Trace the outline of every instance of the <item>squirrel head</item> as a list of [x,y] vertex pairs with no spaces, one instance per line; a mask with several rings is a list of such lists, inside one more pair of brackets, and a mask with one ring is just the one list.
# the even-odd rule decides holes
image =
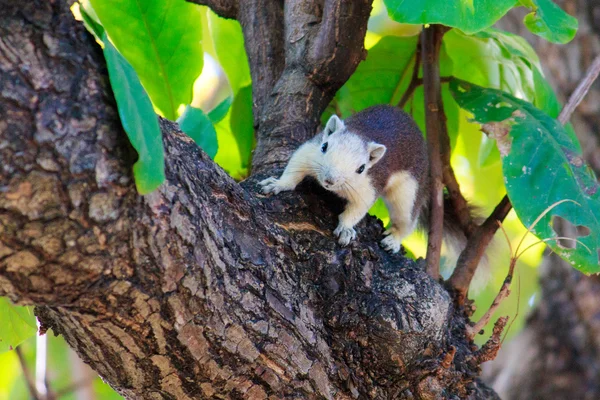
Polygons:
[[320,184],[327,189],[339,193],[351,193],[359,189],[362,184],[368,183],[368,170],[382,158],[386,151],[386,147],[379,143],[366,141],[360,136],[348,130],[342,120],[334,114],[327,123],[321,135],[321,145],[319,149],[320,154],[314,156],[318,166],[317,177]]

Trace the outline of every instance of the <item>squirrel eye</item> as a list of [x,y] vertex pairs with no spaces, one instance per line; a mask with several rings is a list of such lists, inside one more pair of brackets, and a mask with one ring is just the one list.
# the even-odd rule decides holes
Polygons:
[[365,164],[362,165],[358,168],[356,172],[359,174],[360,174],[364,171],[365,167]]
[[322,153],[326,153],[328,147],[328,143],[326,142],[324,143],[323,144],[321,148]]

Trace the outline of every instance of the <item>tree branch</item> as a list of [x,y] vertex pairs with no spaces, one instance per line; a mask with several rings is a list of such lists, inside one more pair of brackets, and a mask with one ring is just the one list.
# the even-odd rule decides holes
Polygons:
[[565,125],[569,120],[574,111],[583,99],[600,73],[600,54],[593,61],[575,90],[561,111],[557,119],[561,124]]
[[485,253],[487,247],[491,241],[501,222],[502,222],[510,211],[512,207],[507,195],[505,195],[492,213],[481,226],[477,227],[470,238],[468,239],[466,247],[460,255],[455,269],[448,281],[450,285],[456,292],[456,300],[458,304],[464,304],[470,283],[473,277],[481,259]]
[[421,41],[422,35],[420,35],[417,43],[417,47],[415,53],[415,62],[411,79],[410,83],[399,102],[398,101],[397,107],[403,109],[407,102],[414,93],[417,87],[423,83],[419,76],[419,72],[421,65]]
[[427,273],[435,279],[439,279],[440,255],[442,240],[444,211],[441,154],[440,139],[442,128],[445,123],[445,116],[440,110],[439,105],[441,101],[441,89],[439,69],[439,53],[444,32],[444,28],[439,25],[433,25],[428,28],[423,28],[421,41],[423,60],[423,73],[425,101],[425,110],[427,138],[430,167],[430,185],[431,189],[430,206],[431,210],[430,214],[428,247],[427,248]]
[[[359,62],[367,55],[363,46],[372,0],[327,0],[322,4],[305,0],[296,0],[286,2],[283,33],[277,33],[277,40],[285,39],[283,46],[285,57],[279,60],[285,67],[272,86],[266,86],[263,92],[268,93],[262,106],[260,96],[255,102],[255,121],[258,121],[257,134],[257,144],[253,160],[253,173],[265,172],[276,167],[282,167],[296,148],[316,133],[320,124],[319,117],[337,91],[353,73]],[[251,61],[251,71],[259,77],[263,75],[261,62]],[[244,35],[248,44],[250,37],[262,37],[245,31]]]
[[237,19],[238,16],[239,6],[238,0],[185,0],[189,2],[210,7],[216,14],[224,18],[233,19]]
[[30,394],[33,400],[41,400],[41,397],[38,392],[33,378],[31,373],[27,365],[27,363],[20,347],[17,347],[15,350],[18,357],[22,372],[24,377]]

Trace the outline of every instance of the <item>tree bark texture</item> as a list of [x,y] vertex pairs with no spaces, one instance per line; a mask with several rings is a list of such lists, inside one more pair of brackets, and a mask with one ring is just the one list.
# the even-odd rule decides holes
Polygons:
[[[491,383],[503,399],[553,399],[600,399],[600,326],[598,317],[600,313],[600,279],[596,276],[585,277],[555,255],[547,254],[540,268],[541,276],[541,296],[539,304],[531,314],[523,331],[500,351],[499,357],[486,370],[486,380]],[[517,32],[527,37],[536,49],[548,78],[564,103],[575,88],[596,55],[600,54],[600,1],[566,0],[557,2],[562,8],[578,18],[580,29],[573,42],[563,46],[551,44],[539,38],[527,34],[521,22],[523,14],[515,13],[502,21],[502,28]],[[585,158],[596,172],[600,175],[600,85],[596,82],[571,119],[582,146]]]
[[[295,145],[317,131],[319,114],[365,54],[362,44],[370,7],[369,1],[282,2],[223,2],[223,13],[236,12],[245,32],[252,71],[258,146],[254,159],[255,175],[238,185],[171,122],[161,120],[166,156],[166,183],[146,197],[137,195],[130,171],[135,155],[122,131],[101,51],[80,23],[74,20],[67,1],[0,2],[0,266],[0,294],[19,304],[34,305],[43,328],[64,336],[70,346],[122,396],[139,399],[330,399],[495,398],[495,394],[477,380],[483,355],[465,339],[466,317],[453,307],[447,290],[423,271],[423,264],[383,252],[378,245],[382,224],[370,216],[358,225],[359,240],[341,249],[331,234],[343,202],[308,181],[296,191],[267,198],[258,194],[256,182],[282,163]],[[354,26],[350,34],[340,28]]]

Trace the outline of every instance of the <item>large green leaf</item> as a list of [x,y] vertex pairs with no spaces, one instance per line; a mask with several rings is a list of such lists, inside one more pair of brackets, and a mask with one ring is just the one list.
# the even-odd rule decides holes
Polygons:
[[191,106],[187,106],[181,117],[177,120],[182,131],[192,138],[210,157],[214,159],[218,149],[217,135],[210,117],[204,113],[201,109],[195,108]]
[[230,19],[225,19],[218,16],[210,10],[208,12],[208,20],[211,37],[216,55],[221,66],[227,75],[234,97],[242,87],[248,86],[251,82],[250,72],[247,55],[244,46],[244,39],[241,27],[238,21]]
[[183,0],[90,0],[96,13],[114,45],[134,68],[153,103],[163,116],[172,120],[176,120],[178,107],[182,104],[190,104],[192,97],[192,85],[201,72],[203,63],[201,15],[199,7]]
[[578,20],[565,12],[551,0],[521,0],[521,4],[533,10],[524,17],[524,23],[531,32],[542,37],[551,42],[558,43],[566,43],[572,40],[576,33],[578,28]]
[[453,61],[454,65],[453,76],[482,86],[497,88],[511,93],[519,97],[535,102],[536,93],[533,68],[539,68],[539,61],[535,53],[523,39],[508,33],[490,29],[473,35],[467,35],[455,29],[446,33],[444,37],[444,44],[449,56]]
[[396,22],[412,24],[440,24],[458,28],[467,33],[474,33],[492,25],[515,5],[515,0],[394,0],[384,0],[390,16]]
[[0,353],[11,350],[30,337],[34,335],[37,331],[36,320],[30,307],[14,306],[6,297],[0,297]]
[[579,270],[586,273],[600,273],[600,186],[591,170],[584,162],[578,145],[558,122],[531,104],[502,91],[478,86],[459,80],[452,80],[451,90],[460,106],[473,114],[476,121],[481,124],[486,124],[486,131],[495,133],[502,156],[503,173],[509,197],[521,221],[528,227],[550,207],[565,199],[573,201],[561,203],[550,211],[532,230],[541,239],[557,237],[553,229],[553,217],[560,217],[579,227],[587,227],[589,232],[583,233],[574,248],[563,248],[555,240],[548,243],[553,250]]
[[104,32],[104,55],[106,59],[111,84],[117,104],[120,118],[124,129],[128,136],[131,143],[138,153],[139,157],[133,168],[134,177],[139,194],[146,194],[157,188],[165,179],[164,168],[164,152],[160,129],[157,116],[154,111],[150,99],[141,84],[135,71],[127,61],[114,47]]
[[252,150],[254,146],[254,125],[252,105],[252,86],[250,85],[240,89],[235,97],[231,111],[230,125],[231,131],[237,142],[243,168],[247,168],[250,162]]
[[[472,35],[467,35],[456,29],[446,33],[444,40],[445,48],[453,62],[454,68],[452,74],[456,77],[486,87],[496,88],[508,92],[517,97],[527,100],[551,116],[556,118],[561,108],[553,90],[542,74],[538,56],[528,43],[522,37],[509,33],[490,28]],[[483,140],[479,160],[481,166],[489,166],[499,160],[499,154],[492,141]],[[574,136],[572,129],[569,125],[567,131]]]
[[337,95],[339,104],[344,117],[376,104],[396,104],[400,99],[410,80],[413,62],[418,36],[405,37],[385,36],[376,45],[369,49],[367,58],[361,62],[354,73]]

